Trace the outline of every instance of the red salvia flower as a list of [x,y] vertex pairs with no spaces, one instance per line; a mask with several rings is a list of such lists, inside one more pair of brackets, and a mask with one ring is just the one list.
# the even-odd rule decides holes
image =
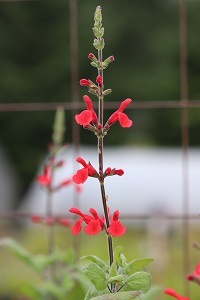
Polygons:
[[87,108],[88,109],[81,112],[81,113],[75,116],[75,119],[76,121],[79,125],[88,126],[91,122],[97,125],[98,121],[97,115],[93,109],[92,104],[92,100],[86,95],[84,95],[83,98]]
[[[92,216],[85,214],[82,213],[79,209],[75,208],[70,208],[69,212],[79,215],[81,218],[77,220],[71,229],[73,234],[76,235],[81,231],[82,227],[82,222],[86,222],[86,226],[84,227],[84,231],[89,235],[94,235],[98,234],[101,230],[105,230],[106,228],[105,219],[104,217],[100,218],[97,213],[95,209],[91,208],[90,208],[89,212],[90,212]],[[119,211],[118,210],[114,212],[113,217],[112,219],[111,217],[111,222],[109,227],[107,231],[110,235],[115,236],[120,236],[125,233],[126,229],[118,220],[119,215]]]
[[114,169],[116,168],[112,169],[109,167],[105,170],[104,175],[105,176],[110,176],[115,175],[122,176],[124,173],[125,172],[121,169]]
[[41,216],[36,215],[32,215],[31,217],[31,221],[34,223],[41,223],[43,219]]
[[169,288],[168,288],[164,290],[164,293],[168,295],[173,297],[178,300],[190,300],[190,299],[183,296],[178,295],[173,289]]
[[67,179],[65,180],[64,180],[53,189],[55,191],[61,189],[61,188],[69,185],[70,183],[71,185],[72,179]]
[[88,165],[85,161],[85,160],[80,157],[79,157],[75,160],[78,162],[82,164],[83,168],[77,171],[75,175],[72,177],[73,181],[77,184],[81,184],[85,182],[87,180],[88,176],[94,177],[98,177],[98,173],[97,172],[90,163]]
[[200,285],[200,264],[199,262],[196,266],[195,271],[194,269],[193,274],[188,275],[187,278],[189,281],[193,281]]
[[84,228],[84,231],[89,235],[95,235],[101,231],[102,227],[104,227],[104,225],[103,218],[100,218],[95,210],[92,207],[89,211],[92,215],[92,216],[84,214],[78,209],[76,208],[72,208],[68,211],[70,212],[79,215],[81,218],[77,220],[75,224],[73,225],[71,230],[74,235],[78,234],[81,231],[82,227],[82,221],[83,221],[87,224]]
[[47,165],[44,166],[43,174],[36,177],[37,182],[42,186],[49,186],[51,183],[51,167]]
[[113,236],[119,236],[123,235],[126,231],[126,229],[118,220],[119,215],[119,211],[117,209],[113,214],[113,218],[111,219],[111,223],[109,228],[108,229],[108,233],[112,235]]
[[105,128],[108,128],[117,121],[119,121],[120,125],[124,128],[128,128],[128,127],[132,126],[132,122],[124,112],[123,114],[124,109],[133,101],[129,98],[128,98],[122,102],[118,110],[113,113],[109,118],[105,125]]
[[58,218],[57,223],[65,227],[69,227],[71,223],[72,222],[68,219],[62,218]]

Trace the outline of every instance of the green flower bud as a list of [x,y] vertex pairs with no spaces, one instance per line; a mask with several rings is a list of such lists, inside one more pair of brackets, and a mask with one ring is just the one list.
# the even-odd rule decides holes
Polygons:
[[97,6],[94,14],[94,21],[97,22],[102,22],[102,18],[101,7],[99,6]]
[[92,66],[97,68],[98,66],[98,64],[94,62],[91,62],[91,64]]
[[112,89],[108,89],[104,91],[103,94],[104,96],[109,95],[112,91]]

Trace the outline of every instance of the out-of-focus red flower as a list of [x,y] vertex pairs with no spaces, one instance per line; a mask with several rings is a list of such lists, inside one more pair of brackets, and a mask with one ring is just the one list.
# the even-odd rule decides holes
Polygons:
[[61,188],[69,185],[70,183],[71,185],[72,179],[67,179],[65,180],[64,180],[56,186],[53,190],[55,191],[61,189]]
[[43,219],[41,216],[36,215],[32,215],[31,217],[31,221],[34,223],[41,223]]
[[49,186],[51,183],[51,167],[47,165],[45,165],[43,170],[43,174],[36,177],[37,182],[42,186]]
[[93,109],[92,105],[92,101],[89,96],[85,95],[84,94],[83,98],[87,108],[88,109],[81,112],[81,113],[76,115],[75,118],[76,122],[80,125],[87,126],[92,122],[93,124],[97,125],[98,121],[97,115]]
[[78,162],[82,164],[83,168],[77,171],[75,175],[72,178],[74,182],[74,183],[78,184],[82,184],[83,183],[87,180],[88,176],[94,177],[98,177],[98,173],[97,172],[91,164],[87,164],[83,158],[79,157],[75,160]]
[[[71,229],[73,234],[76,235],[81,231],[82,227],[82,222],[86,222],[86,226],[84,227],[84,231],[89,235],[94,235],[98,234],[101,230],[105,230],[106,226],[104,217],[99,217],[95,209],[92,208],[88,211],[90,212],[92,216],[85,214],[82,213],[79,209],[75,208],[70,208],[69,212],[79,215],[81,218],[77,220]],[[112,218],[110,218],[111,220],[110,226],[109,226],[108,230],[107,230],[110,235],[115,236],[120,236],[125,233],[126,229],[118,220],[119,214],[119,210],[115,211]]]
[[178,300],[190,300],[190,299],[183,296],[178,295],[175,291],[176,290],[170,289],[172,288],[168,288],[164,290],[164,293],[168,295],[173,297]]
[[195,271],[194,269],[193,274],[189,274],[187,277],[188,280],[191,281],[195,282],[200,285],[200,264],[199,262],[196,266]]
[[55,217],[49,216],[45,217],[37,215],[32,215],[31,217],[31,221],[34,223],[38,223],[45,224],[49,226],[55,225],[56,224],[61,225],[67,227],[69,227],[71,223],[72,222],[68,219],[63,218],[59,217]]
[[71,223],[72,222],[68,219],[62,218],[58,218],[57,223],[65,227],[69,227]]
[[133,101],[129,98],[128,98],[122,102],[118,110],[113,113],[109,118],[105,125],[105,128],[108,128],[117,121],[119,121],[120,125],[124,128],[127,128],[132,126],[132,122],[124,112],[123,114],[124,109]]

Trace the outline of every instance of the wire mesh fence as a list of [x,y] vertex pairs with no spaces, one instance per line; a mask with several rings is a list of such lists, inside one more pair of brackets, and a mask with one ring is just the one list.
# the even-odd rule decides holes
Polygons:
[[[149,109],[157,111],[161,109],[178,109],[181,115],[180,124],[181,131],[182,163],[182,214],[168,214],[162,215],[162,219],[171,220],[178,220],[182,226],[181,230],[183,238],[182,242],[182,246],[183,286],[185,290],[185,295],[189,295],[189,284],[184,279],[191,269],[190,260],[190,221],[199,219],[198,214],[191,214],[189,211],[190,198],[189,200],[189,165],[188,160],[190,144],[189,143],[189,135],[190,123],[188,115],[191,108],[200,109],[200,100],[190,100],[188,94],[188,80],[187,57],[187,15],[186,0],[179,0],[179,39],[180,45],[179,49],[180,63],[180,99],[176,100],[136,101],[127,109],[134,110],[140,110]],[[80,46],[78,36],[78,1],[74,0],[69,0],[69,15],[65,18],[69,18],[70,30],[70,52],[71,74],[71,98],[66,102],[61,101],[59,102],[44,103],[40,102],[32,103],[31,100],[26,103],[8,103],[2,99],[0,105],[0,114],[11,112],[17,113],[20,112],[55,111],[58,106],[62,106],[66,111],[70,112],[72,118],[78,111],[84,107],[83,103],[79,101],[79,54]],[[137,214],[124,214],[121,218],[128,220],[155,220],[159,216],[153,213]],[[29,218],[30,214],[25,212],[9,211],[1,211],[0,216],[3,219]],[[78,126],[74,123],[72,127],[72,140],[77,153],[81,143],[80,130]],[[105,109],[117,109],[120,103],[116,101],[108,102],[105,103]],[[15,2],[21,0],[1,0],[0,5],[7,2]],[[29,0],[23,0],[29,2]]]

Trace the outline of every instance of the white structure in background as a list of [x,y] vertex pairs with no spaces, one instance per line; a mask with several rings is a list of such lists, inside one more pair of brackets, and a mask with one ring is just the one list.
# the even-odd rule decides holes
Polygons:
[[13,209],[13,205],[16,201],[16,199],[18,196],[18,185],[17,178],[15,175],[11,165],[2,147],[0,147],[0,211],[12,210]]
[[[119,168],[123,169],[125,173],[122,177],[116,176],[109,177],[105,179],[105,186],[108,197],[108,205],[112,212],[117,209],[123,214],[140,213],[142,214],[160,210],[167,213],[182,213],[182,207],[183,189],[182,185],[183,181],[182,153],[181,149],[143,148],[119,147],[120,148],[105,147],[104,158],[104,169],[108,167],[120,169]],[[200,149],[192,149],[189,153],[189,213],[200,214]],[[85,214],[92,207],[102,212],[99,183],[95,178],[90,178],[82,185],[83,189],[79,198],[79,207]],[[33,182],[19,210],[27,211],[34,213],[45,214],[46,200],[46,195],[43,189],[40,188],[36,182]],[[63,214],[68,213],[69,208],[74,207],[73,198],[74,187],[70,186],[62,189],[54,194],[53,199],[53,212],[56,214]],[[72,147],[68,147],[59,154],[58,160],[61,159],[67,160],[65,166],[57,170],[55,174],[55,184],[74,173],[73,167],[75,166],[78,171],[82,166],[74,161],[74,155]],[[81,147],[79,155],[86,160],[86,162],[90,161],[95,168],[98,168],[98,159],[95,147]],[[38,173],[42,173],[41,168]]]

